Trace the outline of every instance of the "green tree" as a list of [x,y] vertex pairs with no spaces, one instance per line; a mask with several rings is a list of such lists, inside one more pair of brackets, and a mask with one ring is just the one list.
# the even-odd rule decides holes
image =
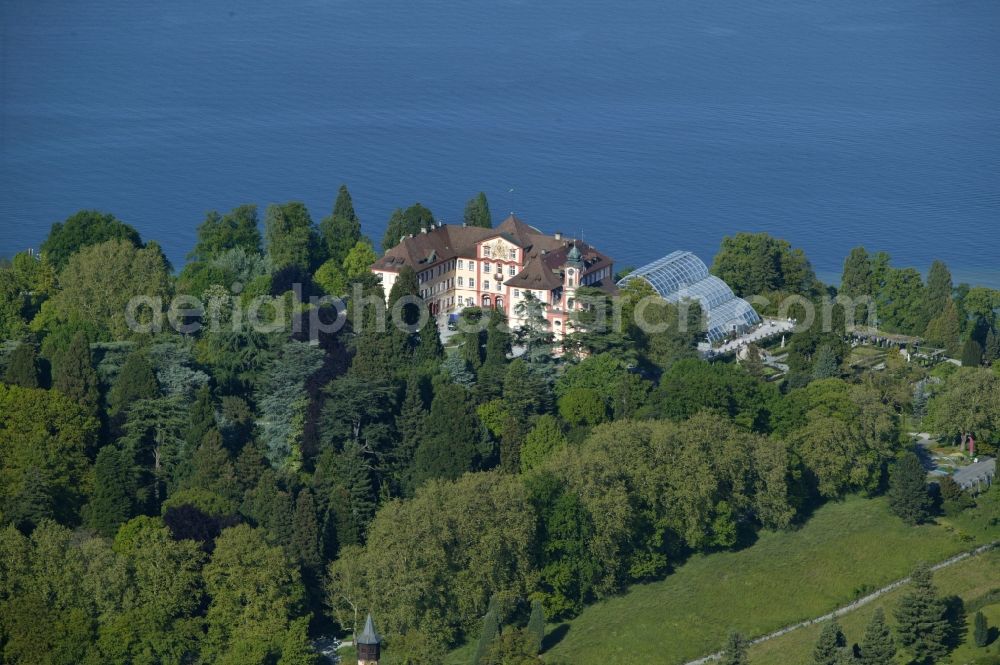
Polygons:
[[445,354],[438,328],[437,322],[434,316],[428,316],[425,324],[420,329],[418,333],[418,342],[414,351],[413,359],[415,364],[419,365],[427,363],[435,363],[439,362],[443,359]]
[[776,239],[765,233],[750,233],[742,232],[730,237],[724,238],[720,250],[714,258],[711,272],[730,285],[738,296],[748,296],[778,291],[786,291],[802,294],[813,294],[817,289],[817,280],[810,264],[801,249],[793,249],[787,241]]
[[983,354],[983,349],[976,339],[968,338],[961,349],[960,359],[963,367],[978,367],[982,364]]
[[872,264],[870,257],[864,247],[859,246],[852,249],[844,264],[839,294],[854,298],[874,295],[874,290]]
[[207,213],[206,218],[198,228],[196,245],[187,258],[199,261],[208,261],[219,256],[229,250],[240,248],[248,252],[260,252],[261,238],[259,229],[257,205],[245,204],[237,207],[222,216],[214,210]]
[[925,288],[920,274],[916,269],[910,268],[899,269],[889,268],[885,275],[885,281],[877,299],[879,323],[879,328],[892,332],[910,335],[918,335],[926,329]]
[[526,650],[529,656],[537,656],[541,651],[545,633],[545,616],[543,604],[538,598],[531,601],[531,610],[527,626],[525,630]]
[[[75,524],[89,468],[86,452],[93,449],[97,437],[98,423],[85,409],[58,392],[24,388],[0,384],[0,512],[3,516],[51,511],[53,516],[62,523]],[[27,511],[22,502],[28,497],[46,500],[47,505],[36,505]]]
[[361,225],[360,221],[356,214],[351,196],[345,184],[340,185],[332,214],[320,221],[320,233],[325,244],[328,258],[338,265],[342,265],[351,248],[362,240]]
[[722,665],[748,665],[749,661],[747,653],[749,642],[741,633],[735,632],[731,632],[728,637],[721,661]]
[[596,425],[604,421],[607,415],[605,402],[596,391],[588,388],[573,388],[559,398],[558,403],[559,415],[572,426],[591,426]]
[[828,345],[824,344],[819,346],[814,357],[812,375],[814,379],[821,379],[834,377],[839,374],[839,364],[835,351]]
[[346,277],[349,282],[353,282],[365,275],[370,275],[371,265],[378,259],[370,243],[365,238],[355,244],[346,255],[343,265],[343,269]]
[[205,587],[210,599],[205,618],[207,627],[203,655],[218,662],[248,662],[247,657],[259,662],[275,657],[280,653],[283,640],[292,620],[300,616],[304,591],[298,571],[290,564],[281,548],[268,543],[261,532],[246,525],[240,525],[224,530],[217,539],[211,561],[204,568]]
[[84,518],[88,526],[106,537],[113,537],[120,526],[132,517],[134,508],[133,499],[136,490],[135,473],[131,460],[113,445],[106,445],[99,451],[94,467],[94,489],[84,510]]
[[484,618],[482,627],[475,651],[473,656],[472,665],[489,665],[490,661],[489,656],[494,642],[497,638],[500,631],[499,602],[495,594],[491,599],[486,614]]
[[315,505],[312,493],[309,489],[304,489],[298,493],[293,524],[292,545],[292,553],[302,566],[314,569],[322,563],[320,547],[320,534]]
[[911,589],[901,598],[895,613],[897,624],[897,633],[900,644],[909,649],[917,662],[935,660],[944,656],[948,652],[947,640],[950,629],[948,620],[946,603],[939,597],[932,581],[932,573],[928,566],[920,565],[911,576]]
[[234,465],[228,453],[224,447],[221,433],[213,428],[205,433],[200,444],[194,448],[190,458],[189,468],[175,483],[180,490],[191,489],[200,489],[211,493],[233,508],[226,512],[234,512],[241,494]]
[[343,260],[329,259],[320,266],[313,276],[313,281],[323,289],[328,295],[340,297],[347,295],[348,289],[348,280],[343,268]]
[[944,304],[943,308],[937,311],[930,320],[925,331],[925,336],[930,343],[937,344],[945,348],[948,355],[954,357],[960,352],[960,324],[958,310],[953,300],[949,298]]
[[387,251],[398,244],[401,238],[411,234],[415,235],[436,226],[436,222],[431,211],[419,203],[416,203],[405,210],[397,209],[391,214],[382,243],[383,251]]
[[902,456],[891,468],[888,495],[889,504],[894,513],[907,523],[913,525],[922,523],[929,517],[932,501],[927,489],[926,480],[926,472],[915,453],[909,452]]
[[463,221],[465,225],[487,228],[492,228],[492,218],[486,196],[483,192],[479,192],[476,196],[469,200],[465,207]]
[[547,413],[537,418],[534,426],[527,436],[521,450],[520,461],[522,473],[540,467],[546,459],[556,451],[567,445],[567,440],[557,418]]
[[39,388],[39,382],[37,357],[34,345],[29,343],[20,343],[10,355],[7,367],[4,376],[4,382],[26,388]]
[[116,219],[113,215],[91,210],[81,210],[60,223],[54,223],[48,236],[40,248],[58,270],[65,266],[70,256],[85,247],[102,243],[111,240],[123,240],[136,247],[142,246],[139,233],[132,227]]
[[90,415],[98,414],[100,395],[98,377],[93,365],[90,346],[83,332],[77,332],[67,347],[59,352],[53,360],[53,375],[52,388],[81,405]]
[[860,661],[863,665],[891,665],[894,661],[896,650],[895,640],[886,622],[883,608],[877,608],[866,628],[860,647],[861,654]]
[[834,619],[825,623],[817,642],[813,652],[813,661],[815,665],[837,665],[838,661],[838,652],[846,646],[846,640],[838,623]]
[[985,616],[981,611],[977,611],[974,618],[974,630],[973,635],[975,646],[982,648],[987,646],[989,642],[990,633],[988,624]]
[[128,356],[108,394],[109,415],[115,416],[124,412],[132,404],[139,400],[148,399],[153,399],[159,396],[159,389],[153,369],[144,351],[135,351]]
[[415,454],[414,467],[414,480],[418,485],[431,478],[453,479],[472,469],[477,455],[477,443],[479,439],[479,425],[471,395],[465,388],[452,384],[444,384],[436,390],[426,422],[424,434]]
[[925,320],[929,321],[941,313],[948,302],[953,300],[953,287],[951,274],[946,265],[941,260],[935,260],[930,267],[924,292]]
[[[153,310],[158,310],[157,298],[162,302],[169,293],[169,267],[160,248],[152,243],[138,250],[132,243],[122,240],[110,240],[104,243],[88,246],[71,256],[60,274],[61,291],[45,303],[34,324],[48,325],[52,319],[74,321],[90,324],[116,340],[129,336],[131,328],[126,316],[130,302],[139,297],[149,298]],[[144,305],[135,311],[138,324],[150,323],[150,308]]]
[[423,399],[420,378],[416,375],[411,375],[406,384],[405,395],[395,422],[396,428],[399,435],[399,442],[395,450],[394,471],[397,485],[402,488],[405,494],[412,495],[413,490],[412,471],[413,460],[424,436],[427,413]]
[[312,220],[304,204],[300,202],[291,202],[283,204],[273,204],[268,206],[265,216],[265,236],[268,256],[276,270],[290,266],[296,266],[304,270],[309,270],[320,261],[320,241]]

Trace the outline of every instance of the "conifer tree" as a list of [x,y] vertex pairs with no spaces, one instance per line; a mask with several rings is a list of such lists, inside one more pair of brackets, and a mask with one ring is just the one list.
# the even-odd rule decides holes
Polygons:
[[932,499],[928,491],[926,481],[926,472],[917,456],[909,451],[896,461],[890,469],[889,489],[887,494],[890,507],[894,513],[910,525],[915,525],[923,522],[929,517],[932,504]]
[[199,488],[213,493],[226,500],[236,502],[241,494],[234,466],[224,445],[221,433],[213,427],[203,437],[201,443],[190,456],[190,462],[185,470],[184,477],[178,485],[182,488]]
[[215,410],[212,399],[211,391],[208,385],[202,385],[195,394],[195,400],[190,409],[190,421],[184,438],[189,450],[195,450],[202,442],[206,434],[216,427]]
[[973,635],[975,646],[982,648],[988,645],[989,639],[989,627],[985,616],[981,611],[977,611],[974,620],[974,631]]
[[144,352],[138,351],[130,354],[123,365],[113,386],[108,395],[109,413],[114,416],[124,413],[134,402],[145,399],[152,399],[160,395],[154,372]]
[[342,184],[339,189],[332,214],[321,221],[320,226],[320,234],[323,240],[328,258],[334,261],[337,266],[341,266],[350,250],[362,239],[361,224],[355,212],[351,196],[346,186]]
[[860,647],[861,653],[860,662],[864,665],[892,665],[896,652],[895,640],[886,622],[883,608],[877,608],[866,628]]
[[412,374],[407,383],[405,395],[400,408],[400,412],[396,419],[396,428],[399,434],[399,443],[395,451],[394,469],[397,483],[407,495],[412,494],[412,468],[414,457],[423,437],[427,412],[424,405],[419,377]]
[[472,469],[477,453],[476,445],[479,439],[479,423],[470,394],[465,388],[454,384],[444,384],[437,388],[426,423],[424,435],[415,455],[414,466],[414,481],[416,486],[431,478],[441,478],[454,479]]
[[873,272],[871,259],[864,247],[853,248],[845,261],[839,292],[840,294],[854,298],[865,295],[873,295]]
[[126,454],[111,445],[105,445],[98,453],[94,467],[94,489],[89,501],[84,510],[85,521],[88,526],[106,537],[114,537],[120,525],[129,520],[133,514],[136,483],[135,471],[131,461]]
[[982,364],[983,354],[982,346],[973,338],[967,339],[962,348],[960,359],[963,367],[977,367]]
[[414,351],[413,359],[415,364],[419,365],[430,362],[438,362],[442,360],[444,356],[444,348],[441,342],[440,334],[438,328],[437,322],[434,316],[428,315],[427,319],[424,325],[420,330],[418,334],[419,340]]
[[838,653],[840,649],[846,646],[846,640],[837,621],[834,619],[824,625],[813,652],[813,662],[817,665],[837,665]]
[[492,218],[487,200],[484,193],[480,192],[466,204],[463,216],[463,222],[468,226],[474,226],[486,228],[492,228]]
[[938,312],[930,319],[925,332],[925,336],[929,342],[940,345],[945,348],[949,356],[953,356],[959,353],[960,347],[960,322],[957,308],[953,300],[949,298],[944,304],[943,309]]
[[100,393],[98,376],[93,366],[90,346],[83,331],[78,331],[64,350],[57,354],[53,361],[53,388],[85,408],[89,414],[96,416],[99,412]]
[[828,344],[822,344],[817,350],[814,358],[812,375],[814,379],[822,379],[834,377],[838,375],[839,369],[836,355],[833,349]]
[[939,596],[932,582],[932,573],[928,566],[921,564],[911,576],[911,588],[901,599],[895,613],[897,624],[897,633],[900,644],[910,650],[916,661],[921,662],[942,657],[948,652],[947,641],[950,627],[947,617],[947,606]]
[[536,656],[541,652],[545,631],[544,625],[545,621],[544,607],[542,601],[538,599],[534,599],[531,604],[531,611],[525,632],[526,644],[526,651],[529,656]]
[[499,601],[495,593],[490,599],[487,611],[483,621],[483,626],[472,661],[472,665],[489,665],[489,655],[493,644],[499,633],[500,628],[499,605]]
[[924,292],[925,306],[925,320],[930,320],[940,314],[944,309],[947,302],[952,300],[953,287],[951,274],[946,265],[941,260],[935,260],[930,267]]
[[836,660],[835,661],[836,665],[851,665],[858,662],[857,661],[852,647],[846,646],[837,650]]
[[291,549],[296,559],[306,568],[317,569],[322,563],[320,548],[320,534],[315,505],[312,492],[308,489],[302,489],[297,498],[293,524],[292,545]]
[[748,665],[749,661],[747,655],[748,641],[740,632],[731,632],[728,637],[721,661],[722,665]]
[[4,376],[4,382],[26,388],[40,388],[36,353],[34,345],[29,343],[21,343],[12,351]]
[[1000,359],[1000,335],[992,327],[986,333],[983,356],[983,361],[992,364]]

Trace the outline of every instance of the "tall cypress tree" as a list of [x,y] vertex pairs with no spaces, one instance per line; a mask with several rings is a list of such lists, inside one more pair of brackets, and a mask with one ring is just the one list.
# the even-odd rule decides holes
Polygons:
[[20,343],[11,354],[4,376],[4,382],[26,388],[36,388],[40,387],[36,352],[33,344]]
[[531,604],[531,611],[525,633],[527,652],[529,656],[536,656],[541,652],[545,631],[544,627],[545,621],[544,607],[542,601],[538,599],[534,599]]
[[917,456],[913,452],[908,452],[895,462],[890,469],[889,489],[887,494],[890,507],[894,513],[908,524],[915,525],[924,522],[930,514],[932,499],[927,489],[926,472]]
[[107,537],[113,537],[121,525],[132,517],[134,508],[133,499],[136,489],[136,479],[134,466],[126,454],[111,445],[105,445],[98,453],[94,467],[94,488],[88,504],[84,507],[84,517],[88,526]]
[[960,359],[963,367],[977,367],[982,364],[983,354],[983,350],[981,345],[974,339],[968,338],[962,348]]
[[846,646],[846,639],[837,621],[834,619],[824,625],[813,652],[813,662],[817,665],[837,665],[838,653],[840,649]]
[[974,631],[973,635],[975,646],[982,648],[988,645],[990,635],[989,634],[989,627],[985,616],[981,611],[977,611],[974,618]]
[[411,495],[414,488],[412,476],[414,459],[423,437],[427,412],[424,405],[419,377],[412,374],[407,383],[405,395],[396,420],[396,428],[399,434],[399,443],[395,450],[394,473],[397,484],[406,495]]
[[927,565],[921,565],[912,574],[910,591],[902,597],[896,610],[897,632],[900,643],[911,651],[916,661],[922,662],[943,657],[948,652],[947,641],[950,628],[947,618],[947,605],[938,595],[932,581],[932,573]]
[[320,533],[313,494],[309,489],[302,489],[297,498],[293,523],[292,546],[292,552],[302,566],[315,570],[322,564],[320,548]]
[[924,294],[925,320],[929,321],[939,315],[944,309],[947,302],[952,300],[953,287],[951,274],[946,265],[942,261],[934,260],[929,270]]
[[490,599],[487,611],[483,621],[483,627],[473,656],[472,665],[488,665],[488,659],[493,643],[497,637],[500,629],[499,602],[495,593]]
[[866,628],[860,647],[861,653],[860,662],[864,665],[891,665],[897,652],[894,638],[886,622],[883,608],[877,608]]
[[88,412],[96,417],[99,413],[100,394],[98,377],[93,365],[89,343],[83,331],[78,331],[65,349],[58,353],[53,362],[53,388],[83,406]]

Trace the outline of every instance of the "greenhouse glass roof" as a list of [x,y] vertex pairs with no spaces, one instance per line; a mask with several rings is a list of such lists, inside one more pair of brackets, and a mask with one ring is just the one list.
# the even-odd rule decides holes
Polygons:
[[676,251],[660,259],[635,270],[617,283],[621,288],[634,279],[642,279],[650,284],[664,300],[675,303],[687,299],[697,299],[708,316],[708,339],[712,342],[719,341],[731,332],[740,332],[751,326],[760,323],[761,319],[751,305],[744,300],[736,297],[728,285],[719,278],[709,274],[707,266],[696,255],[686,251]]

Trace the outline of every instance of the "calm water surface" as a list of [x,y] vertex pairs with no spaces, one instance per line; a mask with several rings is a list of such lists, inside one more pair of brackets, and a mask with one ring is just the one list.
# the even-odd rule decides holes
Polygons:
[[896,263],[925,270],[934,257],[946,260],[958,279],[1000,287],[1000,8],[996,1],[842,0],[835,2],[702,0],[609,2],[476,0],[427,1],[168,2],[0,0],[0,255],[39,245],[51,224],[86,206],[111,211],[161,243],[179,265],[206,210],[297,199],[306,202],[316,220],[328,213],[340,182],[349,184],[367,233],[379,240],[391,209],[420,200],[445,221],[460,221],[464,201],[482,188],[497,217],[512,209],[537,226],[585,236],[624,264],[640,264],[680,247],[710,260],[723,236],[742,230],[766,230],[805,248],[822,278],[837,276],[845,254],[856,244],[891,251]]

